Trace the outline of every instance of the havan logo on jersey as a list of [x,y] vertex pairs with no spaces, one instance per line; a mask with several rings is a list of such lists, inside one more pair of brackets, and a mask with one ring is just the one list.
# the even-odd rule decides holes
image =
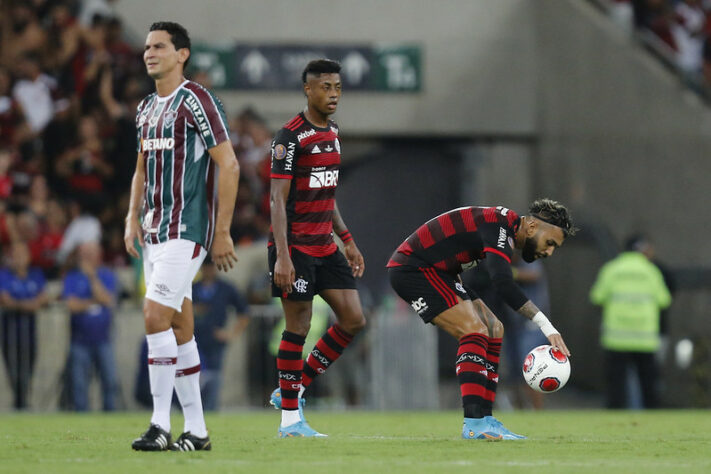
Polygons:
[[319,168],[314,168],[310,175],[309,188],[321,188],[336,187],[338,183],[339,170],[331,170],[315,171]]
[[142,139],[142,152],[158,150],[173,149],[175,144],[174,138],[155,138],[151,139]]
[[499,234],[497,242],[497,247],[501,249],[504,249],[507,241],[507,232],[505,228],[504,227],[500,227],[499,232]]

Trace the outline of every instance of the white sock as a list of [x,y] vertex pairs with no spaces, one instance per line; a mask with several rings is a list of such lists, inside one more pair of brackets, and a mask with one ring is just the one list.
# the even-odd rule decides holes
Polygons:
[[153,413],[150,422],[159,426],[166,431],[170,432],[170,411],[176,367],[178,347],[172,328],[165,331],[146,335],[148,346],[148,367],[151,392],[153,399]]
[[175,388],[183,410],[184,418],[184,432],[189,432],[198,437],[203,438],[207,436],[207,431],[204,419],[199,380],[200,374],[200,360],[197,346],[194,336],[190,341],[184,344],[177,346],[177,367],[175,381]]
[[300,421],[301,421],[299,410],[282,410],[281,427],[287,427]]

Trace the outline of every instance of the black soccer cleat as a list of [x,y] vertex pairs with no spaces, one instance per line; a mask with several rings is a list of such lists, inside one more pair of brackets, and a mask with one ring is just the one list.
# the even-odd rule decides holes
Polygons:
[[197,451],[199,450],[210,451],[212,447],[209,436],[202,438],[200,438],[192,434],[188,431],[181,434],[177,441],[170,446],[170,450],[175,451]]
[[132,442],[132,449],[139,451],[164,451],[169,449],[171,445],[172,437],[170,433],[164,430],[155,424],[151,424],[148,430]]

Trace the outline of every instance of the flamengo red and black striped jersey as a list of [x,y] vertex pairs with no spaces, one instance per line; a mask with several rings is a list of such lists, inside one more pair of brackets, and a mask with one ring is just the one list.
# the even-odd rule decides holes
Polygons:
[[153,244],[161,243],[173,239],[187,239],[209,248],[213,238],[217,196],[217,170],[207,151],[230,138],[223,106],[217,97],[197,83],[185,80],[173,93],[165,97],[160,97],[155,93],[148,96],[139,104],[136,117],[138,152],[142,153],[145,167],[145,184],[143,226],[146,242]]
[[478,261],[485,258],[487,253],[499,255],[510,263],[513,250],[513,239],[520,222],[519,216],[512,210],[497,205],[497,207],[464,207],[455,209],[435,217],[420,227],[403,242],[392,255],[386,267],[393,267],[405,265],[418,267],[431,266],[443,271],[456,275],[469,268]]
[[[330,255],[337,250],[332,233],[333,229],[332,218],[335,205],[335,193],[338,182],[341,149],[338,137],[338,126],[329,120],[329,126],[324,128],[313,126],[301,112],[286,124],[276,135],[272,145],[271,178],[293,180],[286,203],[287,225],[287,241],[289,246],[311,256],[320,257]],[[274,245],[274,235],[270,230],[269,246]]]

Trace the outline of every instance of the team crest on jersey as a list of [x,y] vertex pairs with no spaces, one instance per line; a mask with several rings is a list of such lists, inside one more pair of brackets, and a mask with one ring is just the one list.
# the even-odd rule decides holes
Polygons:
[[178,112],[174,110],[170,110],[164,113],[164,127],[171,127],[175,121],[176,117],[177,119]]
[[279,144],[274,147],[273,151],[273,155],[275,159],[280,160],[284,159],[287,153],[287,150],[285,146],[281,144]]

